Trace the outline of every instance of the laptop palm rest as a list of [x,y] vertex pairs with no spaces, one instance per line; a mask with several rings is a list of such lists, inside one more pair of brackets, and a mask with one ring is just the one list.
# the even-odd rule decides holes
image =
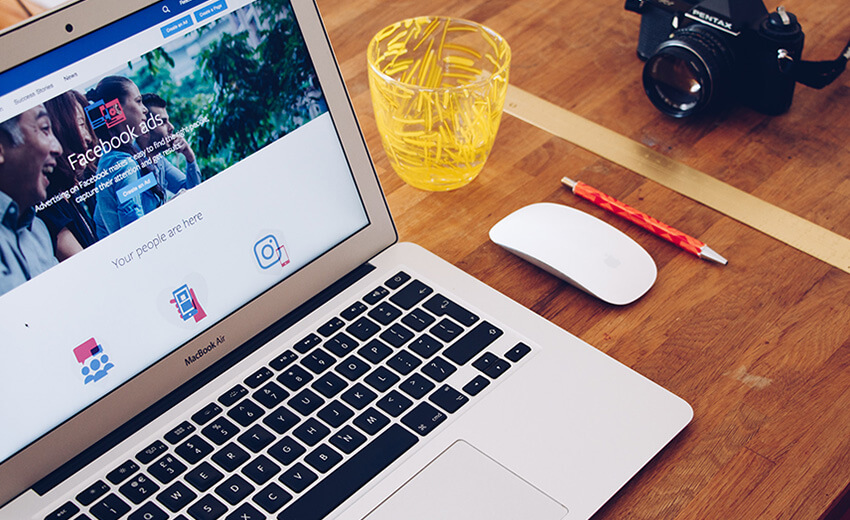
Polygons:
[[561,520],[568,514],[568,509],[497,462],[463,440],[458,440],[368,515],[365,520],[395,520],[402,518],[409,520],[432,520],[436,518],[448,520],[514,520],[522,518],[533,518],[537,520]]

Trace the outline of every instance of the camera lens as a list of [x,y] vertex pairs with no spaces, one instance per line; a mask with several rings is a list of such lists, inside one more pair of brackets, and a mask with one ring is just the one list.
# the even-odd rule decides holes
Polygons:
[[659,45],[644,67],[643,76],[644,89],[652,103],[665,114],[679,118],[690,116],[701,111],[727,93],[734,59],[733,54],[726,44],[722,35],[717,31],[702,25],[692,25],[674,32],[672,37]]
[[66,32],[70,33],[73,32],[74,28],[72,24],[68,23],[70,24],[66,24],[65,27]]

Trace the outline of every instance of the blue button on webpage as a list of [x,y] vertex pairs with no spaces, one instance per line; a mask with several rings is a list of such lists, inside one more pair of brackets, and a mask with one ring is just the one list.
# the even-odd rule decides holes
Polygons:
[[152,188],[157,185],[157,181],[153,173],[148,173],[142,177],[137,181],[130,184],[122,188],[117,194],[117,196],[119,203],[123,203],[132,198],[139,195],[143,192]]
[[203,7],[199,9],[194,13],[196,21],[199,23],[213,16],[222,12],[227,9],[227,5],[225,0],[218,0],[218,1],[210,5]]
[[163,37],[168,37],[182,30],[192,26],[193,22],[190,16],[187,15],[162,27],[161,30]]

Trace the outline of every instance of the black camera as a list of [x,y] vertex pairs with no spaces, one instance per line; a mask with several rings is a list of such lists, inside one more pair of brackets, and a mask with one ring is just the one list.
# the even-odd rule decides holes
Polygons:
[[644,88],[652,103],[663,112],[674,117],[685,117],[722,103],[736,101],[763,113],[773,115],[784,113],[790,108],[795,88],[794,62],[800,60],[804,42],[804,34],[795,16],[781,8],[769,13],[762,0],[706,0],[695,2],[680,0],[626,0],[625,8],[642,14],[637,53],[646,62],[643,73]]

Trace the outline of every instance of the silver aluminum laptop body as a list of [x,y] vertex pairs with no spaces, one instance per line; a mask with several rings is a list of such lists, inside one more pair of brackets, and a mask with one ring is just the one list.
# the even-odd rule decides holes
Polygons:
[[[477,324],[493,324],[499,336],[434,387],[464,388],[483,373],[473,365],[483,352],[504,358],[521,343],[531,348],[480,391],[459,393],[463,405],[450,412],[435,407],[440,419],[393,417],[385,428],[412,444],[348,497],[333,497],[330,509],[304,518],[433,519],[588,518],[690,422],[693,412],[686,402],[418,246],[397,241],[395,230],[315,5],[309,0],[292,0],[292,6],[327,107],[325,113],[176,198],[0,298],[4,358],[17,349],[43,349],[44,355],[68,358],[44,371],[72,367],[76,380],[21,378],[9,368],[0,373],[0,422],[0,519],[48,518],[92,484],[138,454],[221,395],[244,382],[302,340],[402,271],[476,316]],[[127,1],[83,0],[0,35],[3,52],[0,70],[6,71],[128,16],[155,11],[177,16],[197,8],[231,9],[233,2]],[[152,271],[163,287],[151,291],[151,302],[133,308],[133,319],[111,329],[103,321],[122,321],[121,310],[137,301],[114,287],[143,292],[146,284],[126,280],[128,271],[101,265],[148,243],[150,238],[200,212],[202,219],[184,223],[187,234],[142,251],[151,264],[202,250],[243,251],[229,263],[198,260],[189,268],[171,262]],[[40,403],[63,402],[64,385],[96,385],[102,381],[83,383],[70,350],[86,345],[89,334],[102,352],[111,353],[116,369],[101,380],[112,385],[91,397],[82,396],[58,411]],[[224,194],[240,193],[236,175],[253,175],[267,165],[280,165],[285,174],[257,177],[264,182],[251,211],[229,214]],[[87,286],[66,279],[87,270],[105,278],[114,293],[94,293],[91,313],[72,319],[47,319],[72,305]],[[198,291],[210,323],[195,321],[198,314],[170,314],[184,279]],[[28,82],[0,96],[13,102],[0,105],[0,122],[39,100],[27,98]],[[137,361],[121,348],[141,336],[161,349]],[[320,170],[342,186],[332,198],[304,178]],[[344,228],[321,219],[332,207],[345,207],[345,221],[361,222]],[[291,501],[273,512],[261,509],[255,499],[247,499],[263,516],[284,518],[301,495],[294,493]],[[226,285],[226,274],[244,272],[246,282],[257,281],[251,292]],[[122,68],[135,46],[96,57]],[[176,511],[160,508],[171,518],[195,518],[190,505]],[[216,512],[221,519],[239,513],[241,506],[218,500],[226,510]],[[264,265],[263,250],[274,236],[273,265]],[[355,451],[323,475],[328,478],[360,452]],[[167,16],[151,26],[160,32],[174,20]],[[331,234],[326,244],[312,244],[310,236]],[[120,485],[107,483],[108,493],[121,497]],[[95,513],[82,506],[68,518]],[[254,227],[243,233],[232,221]],[[271,488],[255,485],[255,497]],[[269,268],[285,270],[268,278]],[[18,436],[8,433],[15,430],[34,432]],[[51,76],[57,94],[64,90]]]

